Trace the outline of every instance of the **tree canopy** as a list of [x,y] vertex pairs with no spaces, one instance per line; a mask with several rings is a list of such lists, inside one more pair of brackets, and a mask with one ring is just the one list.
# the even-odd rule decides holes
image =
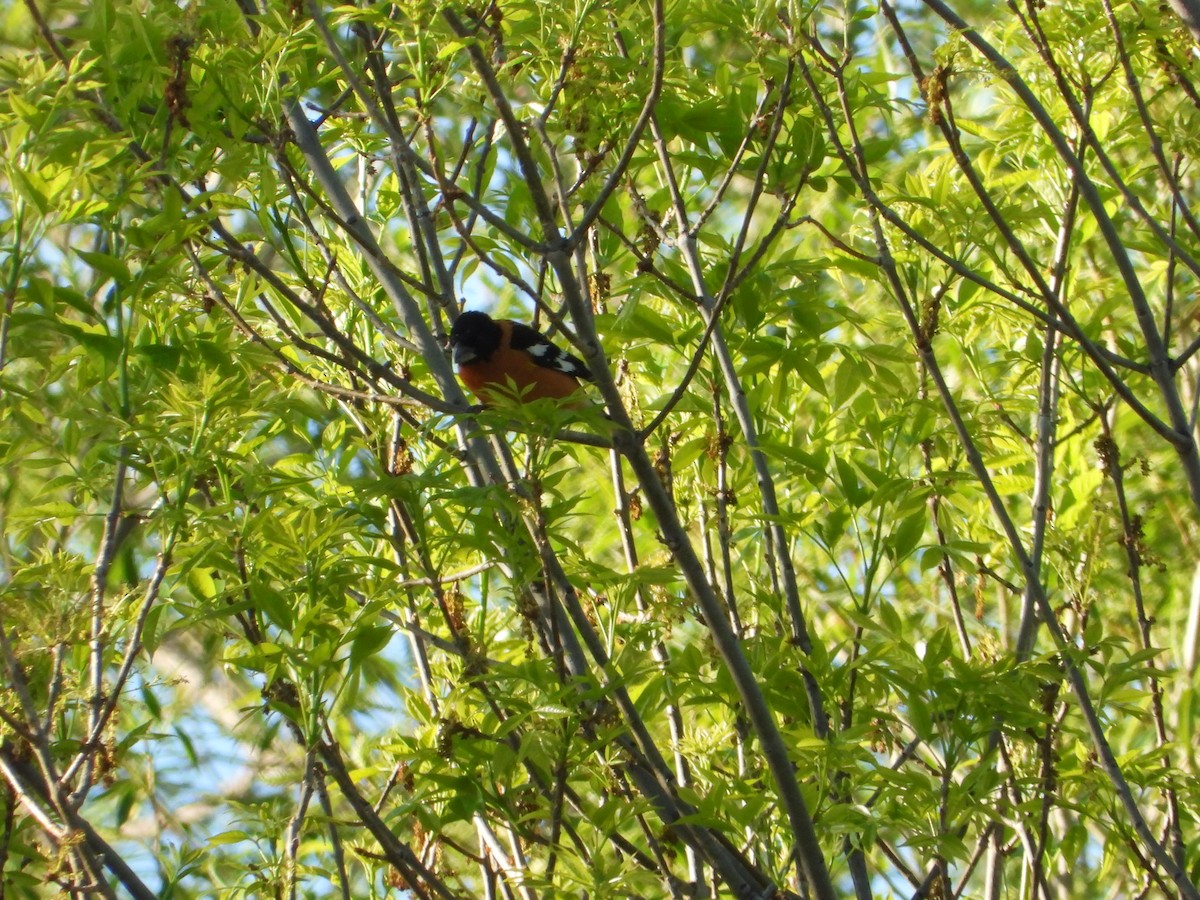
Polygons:
[[[0,523],[0,896],[265,897],[1200,897],[1197,740],[1200,304],[1200,64],[1192,3],[735,0],[392,2],[28,0],[6,7],[0,49]],[[595,373],[586,408],[546,401],[477,407],[456,381],[445,336],[463,306],[533,323]]]

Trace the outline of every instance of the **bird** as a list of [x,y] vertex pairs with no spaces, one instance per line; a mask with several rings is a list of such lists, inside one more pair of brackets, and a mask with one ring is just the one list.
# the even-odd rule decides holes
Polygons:
[[485,406],[491,406],[498,398],[513,397],[523,402],[549,398],[559,400],[570,397],[578,391],[581,380],[592,381],[592,374],[581,360],[558,347],[534,327],[508,319],[495,319],[482,311],[466,311],[457,317],[451,327],[449,343],[460,380]]

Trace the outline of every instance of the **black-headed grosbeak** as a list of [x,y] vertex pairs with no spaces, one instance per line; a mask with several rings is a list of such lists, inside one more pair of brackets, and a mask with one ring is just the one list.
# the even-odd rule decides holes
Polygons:
[[558,347],[533,327],[509,320],[495,320],[482,311],[463,312],[453,323],[448,339],[460,380],[485,405],[490,405],[495,397],[514,396],[523,401],[568,398],[578,390],[580,379],[591,381],[591,373],[582,361]]

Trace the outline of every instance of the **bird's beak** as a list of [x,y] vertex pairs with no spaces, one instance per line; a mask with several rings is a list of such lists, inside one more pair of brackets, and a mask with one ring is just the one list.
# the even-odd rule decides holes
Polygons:
[[477,359],[477,354],[469,347],[461,343],[455,343],[452,345],[453,351],[453,360],[457,367]]

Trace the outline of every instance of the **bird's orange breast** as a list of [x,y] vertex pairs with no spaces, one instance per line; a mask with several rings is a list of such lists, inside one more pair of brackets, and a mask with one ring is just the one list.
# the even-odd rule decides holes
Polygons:
[[525,352],[505,348],[496,351],[487,361],[477,360],[459,366],[458,373],[465,386],[485,405],[490,403],[494,397],[517,396],[524,401],[543,399],[562,399],[574,394],[580,385],[576,378],[563,372],[539,365]]

